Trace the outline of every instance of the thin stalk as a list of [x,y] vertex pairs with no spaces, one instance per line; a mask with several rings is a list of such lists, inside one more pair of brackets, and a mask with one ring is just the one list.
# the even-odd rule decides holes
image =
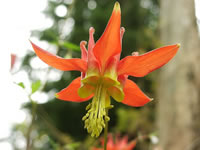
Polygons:
[[[107,141],[108,137],[107,139],[108,133],[108,122],[109,121],[105,120],[105,124],[104,133],[104,150],[107,150]],[[108,116],[108,109],[106,109],[106,116]]]
[[30,98],[31,99],[32,109],[32,118],[30,126],[29,125],[26,137],[26,143],[27,141],[26,146],[26,150],[31,150],[32,149],[31,145],[32,145],[31,137],[31,133],[33,128],[34,123],[36,119],[36,115],[37,103],[36,103]]

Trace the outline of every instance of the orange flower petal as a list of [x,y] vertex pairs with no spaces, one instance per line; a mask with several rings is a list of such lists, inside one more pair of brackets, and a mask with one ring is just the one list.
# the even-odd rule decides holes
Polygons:
[[70,85],[66,88],[57,93],[56,94],[56,98],[67,101],[77,102],[81,102],[89,100],[93,95],[90,96],[86,98],[81,98],[78,94],[78,90],[81,86],[81,77],[77,77],[79,78],[74,79]]
[[180,44],[175,44],[177,45],[173,45],[162,47],[144,54],[139,56],[135,55],[136,56],[128,56],[123,59],[119,62],[118,69],[118,75],[120,75],[124,74],[133,76],[138,77],[142,77],[155,70],[161,67],[174,57],[177,52],[179,47],[180,47]]
[[124,91],[125,96],[123,101],[121,102],[123,103],[130,106],[139,107],[144,105],[150,101],[153,99],[151,99],[144,94],[136,84],[132,81],[128,79],[127,79],[123,89]]
[[120,27],[121,21],[121,15],[120,4],[117,2],[116,2],[111,16],[106,28],[103,34],[100,38],[96,43],[93,50],[95,57],[99,60],[100,64],[104,71],[104,69],[106,64],[109,58],[114,55],[119,54],[121,51]]
[[93,49],[95,45],[94,36],[95,29],[92,27],[90,27],[89,31],[89,35],[88,50],[88,65],[87,76],[89,76],[95,72],[98,74],[98,73],[100,70],[100,66],[98,61],[96,57],[94,56]]
[[38,57],[47,64],[57,69],[65,71],[76,70],[83,72],[85,72],[87,68],[87,62],[82,59],[74,58],[76,59],[65,59],[50,53],[44,50],[33,43],[31,42],[33,48]]

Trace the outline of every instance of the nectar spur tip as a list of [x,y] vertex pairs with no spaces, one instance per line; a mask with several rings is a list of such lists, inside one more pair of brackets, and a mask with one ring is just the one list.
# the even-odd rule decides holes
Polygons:
[[180,47],[181,45],[182,44],[178,43],[177,46]]
[[56,93],[55,96],[57,98],[60,96]]
[[116,11],[120,11],[121,9],[120,10],[120,6],[119,2],[115,2],[114,9]]

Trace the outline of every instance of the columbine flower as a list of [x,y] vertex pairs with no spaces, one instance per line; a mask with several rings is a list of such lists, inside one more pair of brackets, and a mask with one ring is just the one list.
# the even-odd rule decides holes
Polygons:
[[[106,145],[107,150],[132,150],[136,145],[136,139],[129,142],[128,143],[128,138],[129,137],[125,136],[122,138],[116,137],[116,138],[114,141],[112,135],[109,135],[108,138],[107,147]],[[92,148],[92,150],[103,150],[103,148]],[[104,142],[103,139],[101,144],[103,147],[104,143]]]
[[111,108],[110,100],[110,96],[114,98],[117,101],[128,105],[137,107],[142,106],[152,100],[144,94],[134,82],[128,79],[129,75],[137,77],[142,77],[166,64],[176,53],[180,45],[179,44],[163,47],[141,55],[137,53],[133,53],[132,56],[128,56],[121,60],[120,58],[122,39],[125,29],[120,27],[121,21],[121,15],[120,4],[116,2],[111,16],[107,26],[103,34],[97,42],[95,43],[93,36],[95,30],[91,27],[89,30],[88,52],[86,49],[86,41],[81,41],[80,46],[82,55],[81,59],[77,58],[71,59],[65,59],[50,53],[31,43],[35,52],[39,58],[52,67],[65,71],[76,70],[81,72],[81,77],[76,78],[68,87],[56,94],[57,99],[76,102],[82,102],[88,100],[93,97],[92,102],[87,107],[88,113],[82,118],[85,122],[85,127],[92,136],[98,137],[102,130],[105,126],[105,122],[109,120],[109,118],[106,113],[106,109]]

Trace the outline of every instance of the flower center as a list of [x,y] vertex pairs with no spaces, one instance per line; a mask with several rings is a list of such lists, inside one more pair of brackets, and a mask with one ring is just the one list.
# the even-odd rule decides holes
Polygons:
[[105,124],[107,120],[108,122],[110,119],[106,113],[106,108],[107,110],[110,105],[110,98],[108,94],[107,93],[107,89],[102,82],[100,82],[96,85],[95,92],[93,99],[91,104],[90,102],[89,104],[86,108],[86,110],[88,110],[87,114],[81,119],[86,122],[84,128],[87,128],[88,133],[90,133],[92,137],[98,137],[100,134],[103,128],[105,128]]

